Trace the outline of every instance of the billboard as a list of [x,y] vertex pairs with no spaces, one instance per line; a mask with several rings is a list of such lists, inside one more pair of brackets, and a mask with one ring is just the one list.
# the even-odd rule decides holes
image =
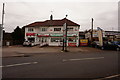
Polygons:
[[80,46],[87,46],[88,44],[88,39],[80,39]]

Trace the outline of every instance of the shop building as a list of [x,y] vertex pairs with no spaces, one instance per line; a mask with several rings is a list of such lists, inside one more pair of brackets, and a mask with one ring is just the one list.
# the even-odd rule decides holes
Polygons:
[[34,42],[35,44],[39,44],[46,43],[50,46],[62,46],[63,36],[64,23],[68,24],[67,25],[67,45],[70,46],[79,46],[79,33],[80,25],[66,18],[59,20],[53,20],[53,18],[51,14],[50,20],[48,20],[40,22],[36,22],[29,24],[23,27],[25,27],[25,40]]
[[[102,34],[103,40],[106,41],[119,41],[120,39],[120,31],[106,31],[102,30]],[[101,35],[99,35],[99,30],[98,29],[94,29],[93,32],[93,41],[98,41],[99,40],[99,36],[102,36]],[[91,38],[91,30],[88,30],[85,34],[85,38],[89,40],[90,42]]]
[[105,31],[105,36],[107,37],[108,41],[120,41],[120,31]]
[[[98,41],[99,40],[99,36],[101,36],[99,33],[99,30],[98,29],[94,29],[92,33],[93,41]],[[85,38],[89,40],[90,42],[91,40],[91,29],[89,30],[85,33]],[[104,39],[105,37],[105,31],[102,30],[102,36]]]

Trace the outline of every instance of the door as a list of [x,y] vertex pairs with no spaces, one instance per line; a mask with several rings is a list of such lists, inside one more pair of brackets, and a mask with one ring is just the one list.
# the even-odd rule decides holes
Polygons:
[[47,43],[48,42],[48,38],[44,37],[42,37],[39,39],[40,43]]

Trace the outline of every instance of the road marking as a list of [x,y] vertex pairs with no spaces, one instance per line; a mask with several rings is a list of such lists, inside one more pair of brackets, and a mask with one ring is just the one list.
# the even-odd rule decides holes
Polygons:
[[93,80],[104,80],[113,78],[118,77],[120,76],[120,74],[116,74],[118,75],[114,75],[102,78],[96,79]]
[[67,61],[75,61],[86,60],[90,60],[101,59],[105,57],[95,57],[93,58],[86,58],[74,59],[65,59],[61,60],[64,62]]
[[0,67],[10,67],[17,66],[26,65],[33,64],[37,64],[39,62],[30,62],[26,63],[14,64],[9,65],[1,66]]

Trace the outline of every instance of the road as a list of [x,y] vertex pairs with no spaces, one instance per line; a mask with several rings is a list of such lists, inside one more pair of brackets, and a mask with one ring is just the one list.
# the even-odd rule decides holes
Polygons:
[[[68,52],[64,53],[48,53],[31,55],[26,57],[13,57],[3,58],[3,65],[1,66],[0,67],[2,67],[3,74],[3,78],[85,78],[90,79],[97,80],[101,79],[102,80],[105,78],[111,78],[118,77],[120,73],[118,71],[118,66],[119,68],[118,62],[119,52],[115,51],[110,51],[104,50],[106,51],[98,52],[82,52],[72,53]],[[119,78],[115,79],[117,80]]]

